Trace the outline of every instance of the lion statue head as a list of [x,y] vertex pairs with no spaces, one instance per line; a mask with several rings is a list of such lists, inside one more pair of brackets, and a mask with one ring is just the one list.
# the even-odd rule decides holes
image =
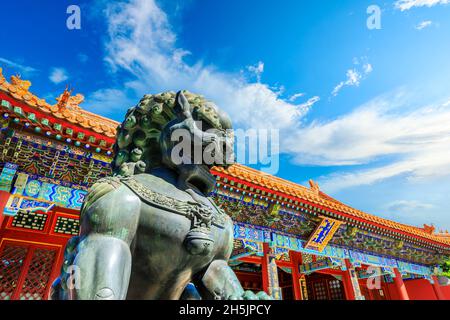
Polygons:
[[145,95],[137,105],[128,110],[124,121],[118,126],[116,143],[114,147],[115,155],[113,162],[113,171],[115,175],[126,176],[142,173],[151,173],[155,168],[164,167],[177,171],[180,175],[194,170],[209,169],[214,166],[230,166],[234,161],[233,145],[234,140],[230,118],[213,103],[207,100],[202,96],[185,91],[177,92],[166,92],[154,95]]

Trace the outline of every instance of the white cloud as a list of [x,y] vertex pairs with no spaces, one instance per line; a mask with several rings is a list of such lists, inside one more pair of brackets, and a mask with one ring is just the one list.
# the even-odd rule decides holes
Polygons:
[[398,200],[394,201],[391,201],[384,205],[380,206],[380,211],[384,212],[384,215],[401,223],[411,224],[415,225],[420,226],[424,224],[430,224],[431,221],[439,222],[439,226],[443,224],[445,220],[444,217],[440,217],[437,213],[439,210],[439,206],[429,203],[422,202],[415,200]]
[[49,78],[49,80],[55,84],[58,84],[63,82],[69,79],[69,76],[67,72],[64,68],[53,68],[50,73]]
[[[107,4],[105,15],[108,26],[108,38],[105,43],[107,54],[105,58],[112,71],[128,71],[130,75],[115,88],[105,88],[88,95],[86,106],[93,107],[103,113],[125,110],[145,93],[152,93],[168,90],[186,89],[203,94],[232,115],[235,126],[242,128],[278,128],[282,138],[281,152],[290,154],[298,164],[336,166],[360,165],[358,170],[345,167],[345,171],[318,179],[324,192],[331,192],[355,186],[366,185],[401,175],[414,179],[425,179],[450,174],[450,102],[429,107],[425,106],[416,111],[406,112],[399,108],[409,106],[402,95],[384,96],[373,100],[357,109],[334,120],[323,122],[316,121],[306,126],[302,123],[303,117],[320,98],[315,96],[302,104],[299,99],[303,94],[295,94],[287,99],[282,99],[282,86],[273,87],[260,82],[264,67],[263,61],[246,69],[255,75],[257,81],[247,79],[240,74],[225,72],[195,59],[193,52],[188,64],[186,57],[190,52],[176,46],[176,37],[165,14],[153,0],[131,0],[127,2],[115,2]],[[365,58],[355,59],[353,67],[348,70],[337,93],[345,86],[358,86],[374,69]]]
[[[288,138],[287,145],[289,153],[296,155],[294,160],[300,164],[336,166],[355,165],[365,165],[367,168],[325,176],[320,179],[324,190],[331,192],[355,186],[372,184],[392,177],[403,176],[414,180],[435,178],[450,175],[450,105],[443,103],[423,107],[408,113],[399,112],[401,106],[406,106],[409,102],[402,93],[392,97],[381,97],[374,100],[350,113],[332,121],[322,123],[314,122],[308,126],[301,129],[294,135]],[[376,160],[386,159],[383,165],[376,164]]]
[[[448,146],[450,134],[450,109],[441,104],[433,107],[425,107],[410,113],[399,113],[393,106],[404,106],[405,102],[401,94],[376,99],[348,114],[329,122],[314,122],[307,126],[302,125],[302,118],[320,98],[314,97],[303,103],[292,103],[301,95],[293,96],[287,101],[280,97],[281,92],[261,82],[251,82],[238,75],[221,71],[214,67],[198,62],[189,64],[183,60],[189,52],[176,46],[176,36],[172,31],[165,14],[152,0],[135,0],[124,3],[107,4],[106,16],[109,27],[106,60],[113,70],[127,70],[134,76],[132,80],[124,83],[122,88],[106,88],[89,97],[98,107],[109,106],[108,110],[124,110],[144,93],[171,90],[186,89],[203,94],[232,115],[236,127],[247,128],[281,129],[280,136],[286,137],[282,142],[281,151],[293,155],[296,163],[314,165],[355,165],[372,164],[375,160],[385,157],[397,157],[386,165],[327,177],[322,179],[331,190],[362,184],[369,184],[404,173],[414,179],[450,172],[450,150]],[[345,86],[358,86],[374,69],[364,56],[354,60],[354,68],[347,70],[347,78],[340,86],[337,92]],[[247,70],[261,76],[265,65],[261,62]],[[120,103],[114,103],[114,96],[122,97]],[[102,96],[113,97],[106,99],[102,102]]]
[[416,26],[415,29],[420,30],[422,30],[432,25],[432,21],[428,21],[430,20],[426,21],[423,21]]
[[261,61],[259,61],[258,64],[257,64],[253,66],[249,66],[247,67],[248,71],[255,75],[257,82],[261,82],[261,76],[264,71],[264,63]]
[[23,76],[27,76],[28,77],[38,71],[35,68],[28,66],[23,65],[19,63],[3,58],[0,57],[0,64],[3,64],[8,66],[12,68],[14,72],[18,72],[22,73]]
[[385,208],[392,211],[409,213],[414,212],[420,210],[427,210],[431,209],[435,207],[433,204],[423,203],[420,202],[415,200],[399,200],[388,203]]
[[[221,71],[210,65],[205,65],[200,61],[189,64],[182,59],[190,52],[176,46],[176,36],[172,30],[165,13],[156,4],[154,0],[131,0],[126,2],[108,4],[105,12],[108,25],[108,38],[105,45],[107,52],[106,60],[110,66],[112,71],[123,70],[130,72],[135,78],[123,84],[124,90],[133,91],[136,100],[144,93],[154,93],[160,91],[185,89],[203,94],[233,116],[234,123],[237,127],[252,128],[277,128],[281,130],[296,127],[311,105],[289,103],[280,97],[281,92],[263,83],[250,81],[239,75]],[[247,70],[253,71],[259,81],[265,65],[261,62]]]
[[[332,94],[333,96],[337,96],[342,89],[346,86],[354,86],[358,87],[360,85],[361,81],[365,79],[373,70],[373,66],[372,65],[368,63],[364,63],[362,66],[361,71],[356,68],[351,69],[347,70],[346,76],[346,80],[341,82],[333,89]],[[359,65],[359,59],[354,59],[354,63],[355,65]]]
[[359,86],[362,76],[359,72],[354,69],[349,69],[346,74],[348,80],[340,82],[333,90],[332,93],[333,96],[337,96],[344,86]]
[[301,97],[302,97],[306,94],[304,93],[295,93],[297,94],[292,94],[294,95],[290,96],[288,100],[291,102],[293,102],[300,98]]
[[319,101],[320,101],[320,97],[316,96],[314,96],[306,101],[306,102],[301,104],[300,107],[303,109],[308,110],[315,104]]
[[403,11],[409,10],[415,7],[422,7],[426,6],[427,7],[431,7],[437,5],[442,5],[449,4],[450,0],[399,0],[395,2],[395,7],[400,10]]
[[371,64],[367,63],[365,64],[364,64],[363,68],[364,72],[366,75],[370,74],[373,70],[373,66]]
[[[106,115],[110,115],[117,111],[124,110],[124,111],[136,104],[136,101],[129,98],[126,93],[122,90],[116,89],[100,89],[90,94],[86,97],[86,101],[85,105],[89,106],[90,111]],[[115,119],[121,121],[124,119]]]

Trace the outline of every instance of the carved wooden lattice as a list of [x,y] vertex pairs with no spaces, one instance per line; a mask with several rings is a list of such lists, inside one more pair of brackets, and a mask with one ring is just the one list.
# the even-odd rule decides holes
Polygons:
[[42,248],[32,245],[22,245],[6,243],[0,252],[0,300],[39,300],[46,299],[49,288],[51,273],[56,260],[57,254],[59,249],[53,248]]
[[315,282],[312,287],[312,289],[315,291],[308,295],[310,296],[314,296],[315,298],[315,300],[327,300],[329,299],[327,290],[326,283],[324,282]]
[[36,249],[34,252],[33,257],[30,264],[27,275],[23,284],[22,289],[19,295],[19,300],[40,300],[45,299],[46,289],[49,283],[51,271],[55,260],[56,252],[55,250],[41,249]]
[[0,255],[0,300],[10,300],[15,292],[21,272],[24,261],[27,255],[28,250],[26,247],[20,246],[9,245],[5,246],[3,251]]
[[341,281],[337,280],[332,280],[328,282],[330,295],[331,300],[343,300],[345,299],[343,290],[342,286]]
[[312,276],[307,279],[308,287],[307,286],[308,294],[308,298],[311,300],[345,300],[345,294],[342,282],[330,276],[322,276],[317,274]]

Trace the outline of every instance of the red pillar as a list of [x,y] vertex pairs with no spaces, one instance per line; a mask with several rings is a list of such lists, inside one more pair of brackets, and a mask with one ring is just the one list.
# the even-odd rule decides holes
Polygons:
[[375,300],[373,295],[373,291],[371,289],[367,289],[369,297],[369,300]]
[[300,278],[299,267],[301,259],[300,254],[300,253],[292,251],[290,251],[290,258],[292,265],[292,279],[293,283],[294,299],[297,300],[302,300],[302,297],[300,285]]
[[402,278],[401,274],[397,268],[394,268],[395,275],[394,282],[397,289],[398,294],[400,298],[400,300],[410,300],[407,290]]
[[437,300],[446,300],[446,299],[440,287],[437,276],[433,276],[433,281],[434,281],[433,285],[432,285],[437,298]]
[[264,291],[269,294],[269,279],[268,260],[268,255],[270,252],[270,248],[268,243],[263,243],[263,250],[262,269],[262,279],[263,291]]
[[364,281],[361,281],[359,284],[361,289],[363,287],[365,288],[365,292],[367,292],[367,295],[366,300],[375,300],[374,297],[374,290],[378,290],[376,289],[369,289],[369,286],[367,284],[367,279],[364,279]]
[[4,217],[3,212],[4,210],[10,195],[10,193],[5,191],[0,191],[0,228],[1,228]]
[[345,261],[346,266],[346,270],[342,273],[343,278],[343,282],[345,293],[346,299],[349,300],[355,300],[356,298],[355,293],[352,282],[351,274],[351,270],[350,270],[352,266],[349,260],[347,258]]

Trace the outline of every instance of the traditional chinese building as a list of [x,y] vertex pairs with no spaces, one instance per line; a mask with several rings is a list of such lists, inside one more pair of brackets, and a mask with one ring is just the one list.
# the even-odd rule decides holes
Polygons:
[[[325,299],[342,300],[364,299],[369,300],[408,299],[450,299],[450,287],[437,275],[439,265],[450,256],[450,238],[446,232],[436,233],[433,226],[414,227],[383,219],[352,208],[328,196],[312,180],[309,188],[236,164],[227,170],[218,168],[213,171],[218,183],[212,195],[235,221],[235,246],[231,263],[245,289],[267,291],[278,299],[315,300]],[[67,90],[60,95],[55,104],[50,104],[29,92],[31,83],[14,76],[7,82],[0,69],[0,173],[0,300],[13,299],[46,299],[52,282],[58,275],[63,259],[64,247],[69,238],[79,233],[79,211],[88,187],[99,178],[109,174],[116,128],[119,123],[86,111],[79,107],[84,98]]]

